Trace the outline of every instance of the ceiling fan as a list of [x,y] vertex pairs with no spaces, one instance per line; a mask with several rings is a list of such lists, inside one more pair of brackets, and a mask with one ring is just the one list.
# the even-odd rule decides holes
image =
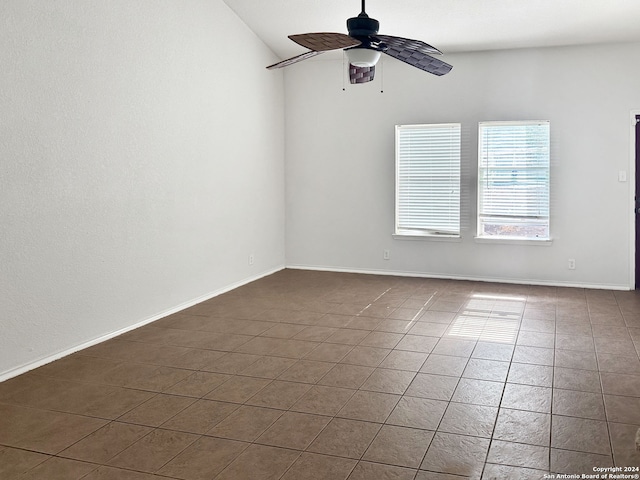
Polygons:
[[310,50],[302,54],[282,61],[267,67],[269,69],[282,68],[331,50],[344,49],[350,62],[349,69],[350,82],[354,84],[365,83],[373,80],[375,72],[375,66],[382,52],[386,54],[408,64],[432,74],[440,76],[446,74],[451,70],[452,66],[431,56],[443,54],[440,50],[419,40],[378,34],[379,24],[378,20],[369,17],[365,11],[365,0],[362,0],[362,10],[360,14],[347,20],[348,35],[339,33],[308,33],[288,36],[289,39]]

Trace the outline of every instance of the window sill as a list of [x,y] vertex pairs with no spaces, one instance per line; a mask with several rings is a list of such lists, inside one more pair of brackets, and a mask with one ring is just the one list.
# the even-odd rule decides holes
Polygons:
[[391,236],[396,240],[423,241],[450,242],[461,242],[463,238],[459,235],[439,234],[428,234],[406,233],[395,233]]
[[499,237],[481,237],[477,236],[473,238],[476,243],[497,244],[520,245],[547,246],[551,246],[554,240],[550,239],[523,239],[519,238]]

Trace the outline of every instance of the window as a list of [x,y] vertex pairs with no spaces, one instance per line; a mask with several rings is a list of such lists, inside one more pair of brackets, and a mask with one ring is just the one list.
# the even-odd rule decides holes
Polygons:
[[478,238],[508,238],[528,240],[549,240],[549,210],[550,130],[548,121],[531,121],[529,122],[483,122],[479,124],[478,195]]
[[459,236],[460,229],[460,124],[433,124],[431,125],[408,125],[396,126],[396,222],[395,233],[399,235],[434,236],[438,235]]

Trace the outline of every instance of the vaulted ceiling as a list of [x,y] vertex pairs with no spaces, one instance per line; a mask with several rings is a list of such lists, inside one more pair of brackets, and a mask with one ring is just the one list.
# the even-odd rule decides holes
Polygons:
[[[418,39],[435,46],[445,53],[468,51],[640,41],[640,0],[367,0],[365,9],[370,16],[380,21],[380,33]],[[346,32],[346,18],[357,16],[361,9],[361,0],[223,0],[282,60],[307,51],[288,39],[286,35],[311,32]],[[595,60],[606,62],[606,57]]]

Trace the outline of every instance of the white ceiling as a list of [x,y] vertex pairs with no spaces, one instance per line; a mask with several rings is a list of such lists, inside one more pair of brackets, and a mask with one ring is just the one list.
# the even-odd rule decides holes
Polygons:
[[[640,41],[640,0],[367,0],[365,9],[370,16],[380,21],[380,33],[422,40],[442,50],[444,54],[465,51],[636,41]],[[288,39],[286,35],[313,32],[346,32],[346,18],[357,16],[361,8],[361,0],[223,0],[282,60],[297,55],[307,50]]]

